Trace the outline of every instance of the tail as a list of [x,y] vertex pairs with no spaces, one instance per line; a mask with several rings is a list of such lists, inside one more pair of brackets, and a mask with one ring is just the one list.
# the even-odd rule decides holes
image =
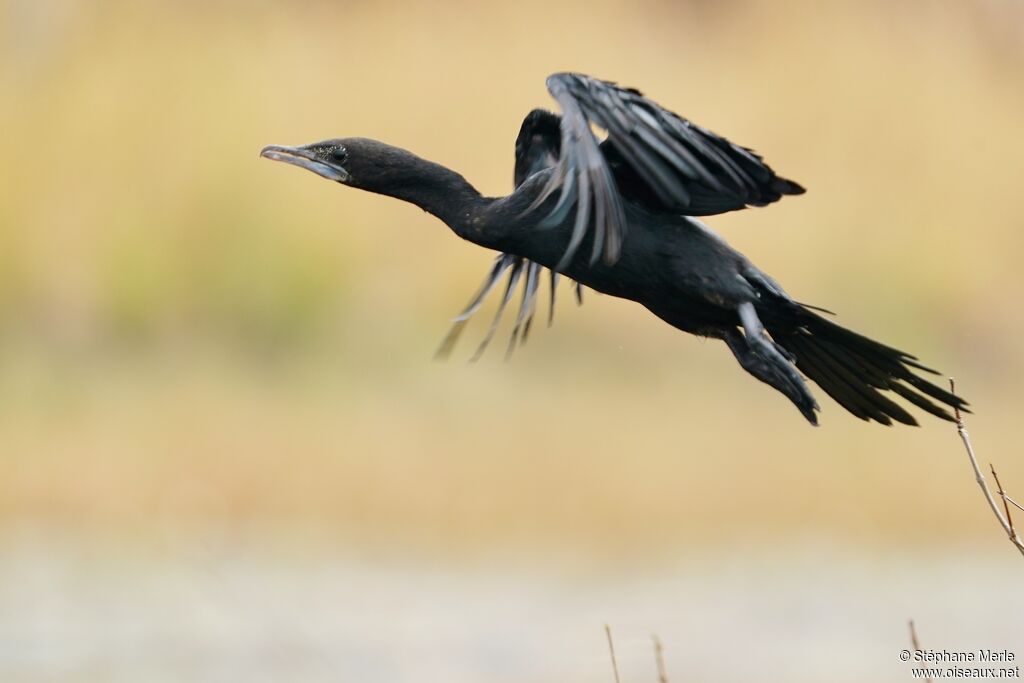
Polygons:
[[888,396],[894,395],[941,419],[955,421],[947,407],[970,413],[965,400],[915,374],[920,371],[936,375],[940,373],[921,364],[915,356],[880,343],[835,324],[801,305],[786,300],[782,307],[763,312],[765,326],[774,341],[792,354],[797,368],[849,412],[866,421],[873,420],[889,426],[894,421],[909,425],[917,425],[915,417]]

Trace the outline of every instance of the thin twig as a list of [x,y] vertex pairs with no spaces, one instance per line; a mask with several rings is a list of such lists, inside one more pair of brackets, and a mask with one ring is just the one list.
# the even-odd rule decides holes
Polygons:
[[[914,620],[912,618],[909,622],[910,637],[913,649],[916,652],[922,650],[917,634]],[[928,683],[932,683],[933,679],[928,675],[924,680]]]
[[657,635],[652,635],[659,683],[668,683],[668,679],[664,661],[662,644]]
[[620,683],[620,679],[611,631],[609,625],[605,623],[605,629],[610,653],[614,676],[615,683]]
[[1016,532],[1010,511],[1009,505],[1004,490],[993,465],[990,462],[990,471],[996,484],[997,490],[997,495],[999,495],[1003,503],[1005,516],[1011,533],[1016,537]]
[[1004,492],[1004,496],[1005,500],[1012,504],[1019,510],[1024,511],[1024,507],[1010,496]]
[[[1012,525],[1000,510],[988,486],[979,466],[960,410],[954,407],[957,431],[964,445],[972,467],[974,471],[976,481],[981,489],[991,509],[1013,545],[1024,555],[1024,543]],[[955,394],[955,378],[949,377],[951,393]],[[1006,501],[1004,497],[1004,507]]]

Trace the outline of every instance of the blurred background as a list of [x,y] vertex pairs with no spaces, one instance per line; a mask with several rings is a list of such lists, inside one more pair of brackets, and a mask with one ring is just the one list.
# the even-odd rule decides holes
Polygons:
[[807,196],[708,221],[799,299],[838,311],[841,323],[910,351],[955,377],[976,410],[969,423],[982,462],[994,461],[1007,488],[1024,496],[1020,443],[1024,369],[1020,197],[1024,171],[1024,6],[1015,0],[572,2],[470,3],[0,0],[0,573],[0,678],[4,681],[611,681],[602,624],[612,624],[625,681],[656,681],[650,634],[662,637],[671,681],[904,681],[907,618],[915,617],[925,648],[1007,648],[1024,657],[1024,603],[1018,558],[985,508],[952,425],[928,419],[920,430],[863,424],[821,394],[822,428],[810,429],[789,402],[741,372],[724,345],[679,334],[634,304],[591,294],[579,309],[564,286],[555,322],[505,364],[501,339],[479,364],[466,363],[494,308],[479,315],[448,363],[431,360],[436,346],[490,264],[491,254],[454,238],[439,222],[410,205],[344,188],[257,157],[260,147],[340,136],[377,137],[459,170],[486,195],[510,190],[515,135],[526,111],[550,103],[543,78],[557,70],[579,70],[639,88],[671,109],[761,152],[778,171],[808,186]]

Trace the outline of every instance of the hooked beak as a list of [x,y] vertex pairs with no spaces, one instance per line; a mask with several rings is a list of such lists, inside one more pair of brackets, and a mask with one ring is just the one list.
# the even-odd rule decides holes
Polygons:
[[346,182],[350,177],[349,173],[342,167],[316,157],[315,153],[303,147],[292,147],[276,145],[270,145],[263,148],[260,153],[261,157],[294,165],[309,170],[324,178],[338,182]]

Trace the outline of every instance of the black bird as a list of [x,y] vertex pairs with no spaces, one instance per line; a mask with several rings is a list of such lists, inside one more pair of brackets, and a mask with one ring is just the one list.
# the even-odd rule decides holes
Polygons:
[[[547,78],[547,88],[562,110],[561,116],[537,108],[524,119],[516,144],[515,191],[504,197],[484,197],[458,173],[399,148],[365,138],[332,139],[299,147],[267,146],[261,156],[299,166],[335,182],[408,201],[443,220],[458,236],[500,253],[478,294],[459,318],[440,351],[448,352],[465,323],[504,274],[509,273],[497,315],[478,354],[492,336],[502,313],[522,281],[523,296],[509,348],[529,333],[543,270],[550,270],[552,312],[557,278],[562,274],[575,281],[578,297],[584,287],[637,302],[681,331],[723,340],[746,371],[786,395],[813,425],[819,408],[800,373],[812,380],[852,414],[868,422],[917,424],[913,416],[890,397],[894,395],[944,420],[955,419],[944,406],[966,411],[967,402],[917,375],[915,371],[935,373],[911,355],[841,327],[789,297],[777,283],[695,218],[773,203],[785,195],[803,194],[801,185],[778,176],[759,156],[665,109],[636,90],[579,74],[559,73]],[[592,125],[607,131],[603,142],[594,135]]]

